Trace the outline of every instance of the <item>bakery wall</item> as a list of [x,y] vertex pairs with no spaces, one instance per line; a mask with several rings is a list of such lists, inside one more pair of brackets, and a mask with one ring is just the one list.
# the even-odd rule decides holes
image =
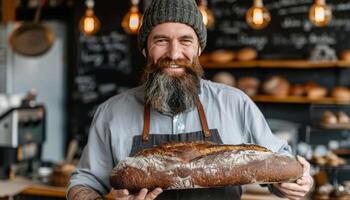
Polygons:
[[[240,66],[237,56],[240,49],[248,47],[254,50],[256,55],[253,59],[258,61],[271,60],[278,60],[282,63],[286,60],[308,61],[309,59],[328,60],[338,60],[342,51],[350,47],[350,41],[346,36],[350,27],[348,11],[350,2],[343,0],[328,3],[334,10],[333,20],[327,27],[317,28],[311,25],[307,16],[307,8],[311,6],[312,0],[295,1],[273,0],[265,0],[264,3],[271,13],[272,19],[271,23],[264,30],[254,30],[248,27],[244,19],[245,12],[251,5],[252,1],[222,0],[209,0],[208,5],[214,13],[216,20],[215,26],[208,30],[208,44],[203,55],[209,55],[218,50],[222,50],[235,53],[235,58],[221,62],[211,62],[211,67],[206,67],[207,61],[202,62],[205,72],[205,77],[210,80],[219,72],[225,71],[235,77],[237,83],[241,77],[252,77],[258,79],[260,83],[257,94],[264,94],[261,88],[262,84],[270,77],[275,75],[285,78],[292,85],[313,82],[327,89],[328,94],[336,86],[350,87],[349,69],[332,67],[292,68],[279,67],[267,68],[255,66],[246,67],[244,62]],[[69,138],[78,137],[85,142],[91,120],[97,105],[115,94],[137,85],[145,60],[136,47],[137,43],[136,36],[125,34],[120,24],[123,16],[127,11],[130,5],[128,1],[116,2],[96,2],[95,11],[102,23],[102,30],[94,37],[85,37],[76,30],[74,34],[76,48],[74,66],[70,71],[70,90],[69,102],[71,110],[69,118]],[[256,101],[259,107],[267,118],[276,118],[296,122],[302,126],[299,138],[305,138],[305,127],[311,123],[310,114],[310,109],[313,103],[308,102],[304,103],[289,101],[285,102],[263,101]],[[75,11],[75,26],[78,22],[84,11],[83,1],[77,1]],[[117,46],[108,49],[107,44],[102,41],[114,42]],[[142,11],[149,0],[143,0],[140,7]],[[102,47],[101,50],[96,50],[96,46]],[[230,63],[234,63],[235,67],[230,67]]]

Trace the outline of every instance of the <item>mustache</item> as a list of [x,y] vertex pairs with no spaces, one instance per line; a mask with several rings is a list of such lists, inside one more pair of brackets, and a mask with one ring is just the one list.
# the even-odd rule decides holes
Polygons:
[[192,65],[191,61],[190,61],[186,59],[179,59],[173,60],[169,58],[163,58],[159,60],[158,61],[156,65],[160,68],[166,68],[171,66],[172,65],[176,65],[183,68],[190,68]]

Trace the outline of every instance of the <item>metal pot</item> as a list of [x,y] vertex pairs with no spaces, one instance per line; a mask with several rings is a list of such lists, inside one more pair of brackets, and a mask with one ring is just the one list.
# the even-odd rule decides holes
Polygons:
[[35,15],[34,22],[24,22],[14,29],[9,38],[9,42],[13,50],[18,53],[27,56],[37,56],[41,55],[45,53],[50,49],[53,44],[55,38],[54,34],[48,27],[44,25],[39,23],[39,20],[43,3],[43,0],[39,5],[36,11]]

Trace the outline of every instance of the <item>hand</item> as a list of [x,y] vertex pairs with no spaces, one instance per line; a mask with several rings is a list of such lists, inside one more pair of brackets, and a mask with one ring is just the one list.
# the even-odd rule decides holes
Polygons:
[[296,181],[295,183],[282,183],[274,184],[274,185],[278,190],[284,194],[286,198],[293,200],[298,200],[305,196],[310,190],[312,188],[313,184],[313,179],[310,174],[310,165],[303,157],[297,156],[298,161],[299,161],[303,168],[303,176],[297,180]]
[[135,195],[129,194],[129,191],[125,189],[119,190],[112,190],[112,195],[115,200],[152,200],[156,198],[161,192],[162,194],[162,190],[161,188],[157,188],[150,192],[148,192],[148,189],[144,188],[137,194],[133,194]]

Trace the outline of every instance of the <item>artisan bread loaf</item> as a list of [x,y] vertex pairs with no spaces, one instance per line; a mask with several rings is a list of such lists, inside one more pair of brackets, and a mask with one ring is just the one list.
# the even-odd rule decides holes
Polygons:
[[255,145],[221,145],[209,142],[198,141],[198,142],[173,143],[165,144],[139,152],[136,156],[128,158],[119,162],[117,166],[112,170],[110,180],[111,186],[116,189],[127,189],[131,191],[137,191],[143,188],[153,189],[159,187],[166,189],[177,189],[204,188],[255,183],[266,183],[292,181],[302,176],[303,171],[302,167],[296,159],[291,156],[274,153],[265,148]]

